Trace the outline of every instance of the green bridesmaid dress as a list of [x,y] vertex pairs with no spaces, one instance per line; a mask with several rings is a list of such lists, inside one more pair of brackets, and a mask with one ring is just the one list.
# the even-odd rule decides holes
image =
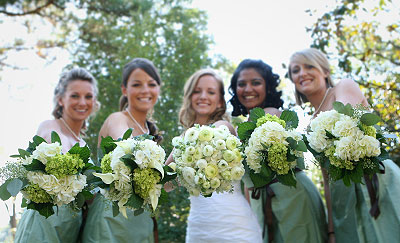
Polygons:
[[369,211],[371,207],[370,199],[367,187],[363,184],[353,184],[349,187],[345,186],[342,181],[331,182],[332,206],[336,241],[341,243],[374,242],[400,242],[400,209],[399,205],[400,199],[400,169],[392,160],[387,160],[383,162],[385,166],[385,174],[378,174],[378,179],[379,185],[378,189],[380,214],[376,219],[370,215]]
[[65,243],[78,242],[79,232],[81,226],[82,220],[81,212],[75,212],[67,206],[61,206],[58,211],[58,215],[55,207],[54,206],[55,213],[47,219],[36,211],[29,209],[24,212],[21,219],[18,224],[15,239],[16,243],[34,242],[49,243]]
[[[278,183],[271,184],[270,187],[275,194],[271,200],[271,204],[273,217],[272,228],[274,242],[280,242],[289,243],[293,242],[316,243],[323,243],[327,241],[327,227],[324,206],[319,193],[312,181],[308,178],[304,172],[296,172],[297,185],[296,188],[291,187]],[[268,227],[264,222],[264,211],[267,194],[267,190],[263,188],[259,199],[254,199],[250,196],[251,206],[257,216],[262,229],[264,226],[264,242],[268,242]],[[248,188],[252,187],[252,184],[248,177],[243,180]]]
[[122,242],[143,243],[150,243],[154,242],[153,231],[153,222],[148,212],[145,212],[138,216],[135,217],[132,210],[127,209],[127,214],[128,218],[126,218],[120,213],[117,217],[113,217],[111,202],[107,201],[102,195],[98,193],[95,198],[92,204],[89,205],[89,209],[84,228],[82,239],[82,243],[118,243]]

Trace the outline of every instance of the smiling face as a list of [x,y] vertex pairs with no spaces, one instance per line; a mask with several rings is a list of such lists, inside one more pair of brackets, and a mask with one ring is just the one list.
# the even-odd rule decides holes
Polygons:
[[258,72],[253,68],[249,68],[241,71],[238,78],[236,89],[237,95],[240,103],[245,106],[248,111],[256,107],[260,107],[263,103],[266,97],[266,82]]
[[129,104],[128,109],[134,112],[139,112],[146,113],[152,109],[157,101],[158,97],[160,93],[160,85],[153,78],[140,68],[136,68],[130,75],[127,82],[126,87],[124,86],[121,87],[123,95],[125,95],[128,99]]
[[91,113],[95,102],[94,89],[93,85],[90,82],[82,80],[74,80],[69,83],[63,96],[59,100],[59,105],[63,107],[63,111],[62,118],[69,119],[77,121],[82,121],[86,119]]
[[217,108],[222,108],[222,98],[220,92],[220,85],[216,79],[211,75],[205,75],[200,78],[197,83],[195,87],[191,96],[191,105],[196,114],[196,123],[203,123],[199,120],[206,121],[210,119],[210,115],[214,113]]
[[295,85],[297,91],[307,96],[308,96],[322,89],[326,89],[326,79],[329,75],[320,70],[316,67],[312,65],[303,63],[296,61],[292,61],[290,64],[290,75],[292,80]]

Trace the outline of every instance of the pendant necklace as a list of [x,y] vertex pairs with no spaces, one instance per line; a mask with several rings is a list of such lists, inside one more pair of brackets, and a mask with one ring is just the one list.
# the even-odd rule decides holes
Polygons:
[[60,119],[63,123],[67,129],[73,136],[79,143],[82,139],[81,137],[76,135],[70,127],[62,117]]
[[143,128],[136,120],[130,112],[128,108],[126,110],[129,116],[132,120],[139,128],[144,134],[149,134],[149,129],[146,121],[145,125],[146,123],[146,127],[147,131],[146,132],[144,128],[143,130]]
[[320,111],[320,109],[324,103],[326,98],[328,94],[330,89],[332,88],[330,86],[326,91],[324,96],[319,106],[315,111],[312,117],[312,119],[314,119],[319,111]]

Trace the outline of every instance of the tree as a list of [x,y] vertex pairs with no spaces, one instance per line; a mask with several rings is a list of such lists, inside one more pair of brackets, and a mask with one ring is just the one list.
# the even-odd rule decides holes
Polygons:
[[[391,133],[400,134],[400,84],[400,8],[390,0],[369,1],[359,0],[338,0],[336,6],[331,10],[323,14],[308,30],[311,34],[313,39],[313,47],[319,49],[328,54],[329,58],[337,58],[336,77],[341,78],[343,72],[347,73],[350,77],[358,82],[372,107],[382,118],[381,126]],[[400,148],[398,140],[392,140],[388,147],[395,162],[400,165]]]

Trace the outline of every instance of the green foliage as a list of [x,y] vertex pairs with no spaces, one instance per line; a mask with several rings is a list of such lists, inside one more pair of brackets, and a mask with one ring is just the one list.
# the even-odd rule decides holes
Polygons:
[[284,120],[286,122],[286,126],[289,128],[297,128],[299,121],[298,117],[296,112],[288,110],[284,110],[280,116],[280,119]]
[[257,122],[257,121],[259,118],[264,116],[265,115],[265,111],[261,108],[257,107],[253,109],[250,112],[250,121]]
[[[331,59],[339,61],[333,70],[340,75],[344,72],[358,83],[375,112],[382,120],[377,124],[390,132],[399,135],[400,129],[400,88],[400,7],[392,0],[377,0],[372,3],[364,0],[337,0],[337,4],[330,10],[322,14],[308,30],[313,38],[313,47],[319,49],[328,54]],[[395,163],[400,164],[400,151],[399,138],[390,141],[388,148]],[[343,78],[342,75],[336,78]]]
[[374,114],[370,113],[366,113],[361,116],[360,121],[364,124],[368,126],[371,126],[377,124],[380,120],[381,122],[381,118],[378,116]]

